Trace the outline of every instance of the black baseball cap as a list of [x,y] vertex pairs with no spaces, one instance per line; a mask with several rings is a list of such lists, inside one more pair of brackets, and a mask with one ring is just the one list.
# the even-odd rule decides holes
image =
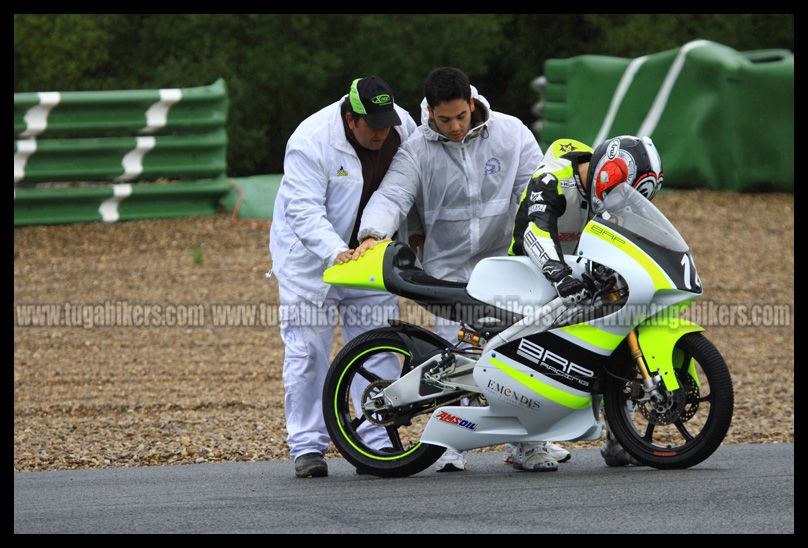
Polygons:
[[401,120],[394,108],[394,97],[390,86],[380,78],[376,76],[369,76],[363,78],[355,79],[352,83],[349,94],[350,104],[353,112],[364,117],[368,126],[374,129],[382,129],[401,124]]

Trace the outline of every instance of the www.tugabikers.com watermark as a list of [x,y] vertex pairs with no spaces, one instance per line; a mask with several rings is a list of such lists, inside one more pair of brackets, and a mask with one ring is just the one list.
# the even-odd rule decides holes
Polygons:
[[[436,305],[427,310],[419,306],[400,307],[316,305],[307,304],[280,306],[266,302],[249,303],[138,303],[108,300],[102,303],[33,303],[15,304],[15,327],[99,328],[106,327],[142,328],[239,327],[274,327],[282,324],[302,326],[322,327],[335,325],[372,326],[385,325],[388,319],[397,319],[417,325],[434,325],[434,312],[444,317],[466,320],[488,316],[498,317],[506,324],[512,323],[536,308],[508,306],[516,315],[503,312],[488,305],[477,306],[464,304]],[[601,318],[599,325],[614,326],[628,322],[634,324],[644,321],[658,325],[663,324],[675,327],[687,320],[703,327],[787,327],[793,324],[793,304],[716,303],[712,301],[698,301],[682,311],[670,307],[652,315],[647,307],[623,308],[621,314],[611,314]],[[595,320],[598,316],[584,314],[576,319],[576,323]]]
[[102,303],[83,303],[15,304],[15,325],[19,327],[81,327],[87,329],[99,327],[204,327],[207,321],[205,305],[199,304],[171,303],[132,303],[128,301],[106,301]]

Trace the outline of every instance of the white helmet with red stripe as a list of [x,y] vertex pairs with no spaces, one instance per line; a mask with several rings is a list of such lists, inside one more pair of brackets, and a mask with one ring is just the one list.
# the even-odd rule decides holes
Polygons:
[[663,175],[661,159],[657,150],[649,136],[638,137],[625,135],[612,138],[598,145],[593,152],[588,171],[588,176],[590,191],[590,199],[596,211],[601,206],[603,197],[608,191],[619,183],[626,182],[650,200],[652,199],[662,185]]

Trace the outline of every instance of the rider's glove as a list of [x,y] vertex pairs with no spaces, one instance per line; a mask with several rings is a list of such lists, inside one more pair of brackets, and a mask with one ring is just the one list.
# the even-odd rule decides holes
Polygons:
[[587,291],[583,283],[571,275],[566,275],[561,281],[554,283],[554,285],[559,296],[563,299],[565,304],[568,305],[576,304],[587,297]]
[[542,268],[543,274],[552,282],[559,296],[563,299],[565,304],[570,305],[575,304],[583,300],[587,295],[587,290],[584,284],[579,280],[572,276],[571,268],[563,262],[554,260],[547,260]]

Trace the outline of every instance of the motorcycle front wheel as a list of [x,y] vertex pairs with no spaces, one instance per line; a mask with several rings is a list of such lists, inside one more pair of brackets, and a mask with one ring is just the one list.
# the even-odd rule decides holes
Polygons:
[[604,407],[609,429],[627,452],[644,464],[660,469],[679,469],[691,467],[707,459],[722,443],[731,423],[734,401],[733,386],[726,363],[716,348],[700,333],[689,333],[677,341],[673,354],[674,368],[680,388],[674,391],[667,391],[661,383],[659,389],[664,397],[664,402],[638,401],[643,393],[641,377],[629,361],[607,378],[604,391]]
[[393,328],[379,328],[360,335],[348,343],[334,359],[326,377],[323,393],[323,410],[325,422],[331,439],[342,456],[362,472],[382,477],[402,477],[415,474],[427,468],[439,458],[446,448],[420,442],[420,437],[433,410],[443,402],[439,401],[424,402],[393,411],[365,412],[360,406],[411,369],[412,353]]

